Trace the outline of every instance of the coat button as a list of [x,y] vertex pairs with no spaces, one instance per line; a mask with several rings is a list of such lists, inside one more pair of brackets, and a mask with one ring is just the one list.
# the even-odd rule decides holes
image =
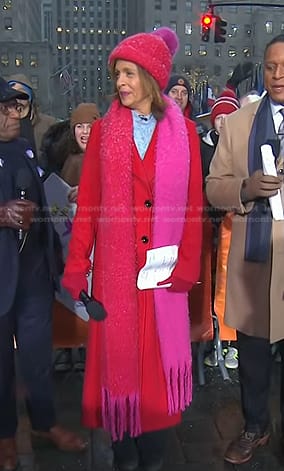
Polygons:
[[146,205],[144,206],[148,208],[152,207],[152,202],[149,200],[145,200],[144,205]]
[[149,238],[146,236],[142,236],[141,239],[142,243],[144,243],[145,244],[149,242]]

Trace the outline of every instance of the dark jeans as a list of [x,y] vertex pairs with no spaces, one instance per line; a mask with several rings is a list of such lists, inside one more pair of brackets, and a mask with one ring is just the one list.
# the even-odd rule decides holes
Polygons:
[[[15,358],[16,354],[21,376],[25,387],[27,408],[33,429],[46,431],[55,425],[55,415],[53,399],[52,360],[52,315],[53,291],[45,265],[34,273],[28,269],[23,271],[25,276],[21,276],[14,302],[10,311],[0,318],[0,438],[8,438],[15,435],[17,426],[16,391]],[[17,351],[15,355],[13,336],[15,336],[17,344]]]
[[[270,420],[269,409],[269,403],[270,383],[272,367],[272,362],[271,345],[269,340],[261,338],[246,335],[240,332],[237,332],[239,359],[239,375],[241,391],[242,409],[245,420],[245,429],[252,432],[264,432],[268,428]],[[282,358],[281,367],[280,409],[282,418],[282,432],[284,432],[284,341],[279,341],[279,349]]]

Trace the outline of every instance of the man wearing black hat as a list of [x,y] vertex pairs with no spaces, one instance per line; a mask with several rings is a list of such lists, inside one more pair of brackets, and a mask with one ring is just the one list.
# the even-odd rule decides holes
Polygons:
[[52,337],[51,320],[54,286],[57,280],[54,244],[54,230],[46,209],[47,205],[35,158],[26,140],[18,138],[20,131],[20,106],[16,99],[27,99],[26,94],[12,89],[4,79],[0,78],[0,262],[1,268],[0,291],[0,471],[12,471],[17,468],[17,457],[15,437],[17,426],[15,384],[14,337],[16,341],[19,365],[27,393],[27,409],[29,414],[34,437],[39,437],[50,441],[60,449],[78,451],[83,449],[84,445],[80,439],[56,424],[53,400],[52,369]]
[[181,109],[184,115],[188,118],[192,118],[192,105],[190,101],[191,89],[190,85],[188,81],[183,75],[173,74],[170,79],[166,88],[164,92],[176,102]]

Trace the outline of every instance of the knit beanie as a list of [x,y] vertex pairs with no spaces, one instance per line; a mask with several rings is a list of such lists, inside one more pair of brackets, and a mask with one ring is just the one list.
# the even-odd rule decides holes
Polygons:
[[215,118],[219,115],[224,114],[229,114],[239,109],[240,108],[240,104],[238,99],[234,91],[230,89],[225,89],[221,94],[216,100],[212,107],[210,117],[211,122],[214,127]]
[[185,87],[187,91],[189,96],[190,96],[191,92],[191,88],[189,83],[187,79],[183,76],[178,74],[175,74],[171,76],[167,86],[166,87],[164,92],[166,93],[164,94],[168,94],[173,87],[177,86],[181,86]]
[[72,129],[76,124],[81,123],[92,123],[92,122],[100,117],[100,114],[97,107],[95,103],[80,103],[73,111],[71,114],[70,119],[70,125]]
[[110,54],[108,63],[110,65],[119,59],[135,63],[147,71],[157,82],[161,90],[164,90],[169,80],[172,66],[172,60],[174,55],[177,51],[179,46],[179,41],[175,32],[171,29],[167,27],[162,27],[150,33],[140,33],[127,37],[118,44]]

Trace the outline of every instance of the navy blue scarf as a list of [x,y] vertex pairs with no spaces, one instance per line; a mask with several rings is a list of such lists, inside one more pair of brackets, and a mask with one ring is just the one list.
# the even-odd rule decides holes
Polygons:
[[[255,201],[254,207],[247,217],[247,222],[245,248],[245,261],[265,263],[268,260],[270,252],[272,221],[272,216],[268,198],[260,198]],[[263,169],[261,151],[262,144],[271,144],[274,154],[277,158],[279,151],[279,145],[274,127],[270,103],[268,95],[263,98],[257,112],[252,127],[249,139],[248,158],[248,165],[249,175],[252,175],[257,169]]]

